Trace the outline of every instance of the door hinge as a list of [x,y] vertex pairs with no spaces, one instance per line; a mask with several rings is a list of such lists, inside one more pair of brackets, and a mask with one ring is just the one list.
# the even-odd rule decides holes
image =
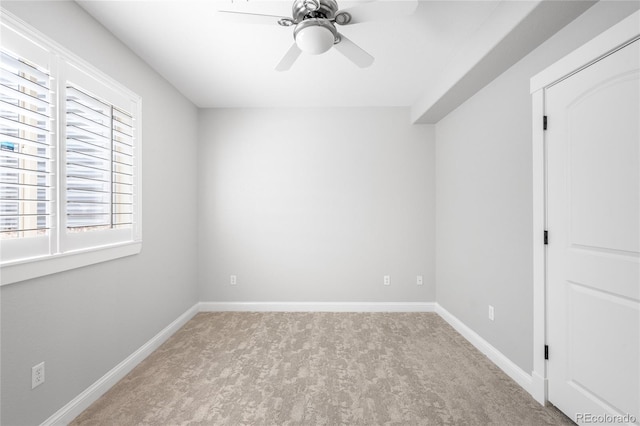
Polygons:
[[544,348],[544,359],[547,360],[549,359],[549,349],[548,345],[545,345]]
[[544,232],[544,244],[547,245],[548,245],[548,232],[546,229]]
[[547,116],[545,114],[543,117],[543,130],[547,130],[548,122]]

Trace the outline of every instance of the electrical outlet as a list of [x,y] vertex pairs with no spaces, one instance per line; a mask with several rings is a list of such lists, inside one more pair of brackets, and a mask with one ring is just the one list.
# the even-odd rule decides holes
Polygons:
[[237,276],[235,275],[231,275],[230,278],[230,285],[236,285],[237,283]]
[[390,285],[390,277],[389,275],[385,275],[384,278],[383,282],[386,286]]
[[489,305],[488,310],[488,316],[491,321],[494,321],[494,307],[491,305]]
[[45,379],[45,364],[46,363],[42,362],[41,363],[36,365],[32,367],[32,389],[44,383]]
[[422,275],[418,275],[416,280],[416,284],[419,286],[422,286],[423,284],[423,277]]

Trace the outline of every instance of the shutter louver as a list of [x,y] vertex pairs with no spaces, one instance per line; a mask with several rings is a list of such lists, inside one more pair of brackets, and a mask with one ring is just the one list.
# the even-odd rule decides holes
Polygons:
[[0,209],[0,239],[13,239],[46,235],[51,227],[52,203],[51,191],[52,187],[51,110],[50,75],[47,71],[5,51],[0,51],[0,198],[2,202]]

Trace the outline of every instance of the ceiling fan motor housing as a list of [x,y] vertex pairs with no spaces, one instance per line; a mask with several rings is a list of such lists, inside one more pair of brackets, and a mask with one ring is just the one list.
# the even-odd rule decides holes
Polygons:
[[320,18],[333,20],[338,9],[338,5],[336,0],[294,0],[292,7],[292,17],[296,23],[302,22],[306,18]]

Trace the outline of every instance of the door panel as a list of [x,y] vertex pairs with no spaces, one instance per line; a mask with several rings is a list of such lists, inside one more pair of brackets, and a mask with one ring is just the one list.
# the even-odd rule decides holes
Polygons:
[[640,42],[636,41],[555,85],[545,91],[545,109],[550,122],[546,135],[548,193],[547,197],[549,242],[547,253],[548,334],[549,354],[548,368],[549,400],[573,419],[580,420],[579,414],[604,415],[632,415],[638,425],[640,417]]
[[[628,365],[638,364],[637,348],[632,347],[637,339],[634,328],[627,325],[638,321],[638,303],[622,297],[575,283],[569,283],[567,288],[568,322],[568,334],[567,357],[570,361],[567,365],[569,382],[577,391],[617,408],[624,413],[633,413],[637,406],[637,393],[630,392],[628,388],[638,388],[638,377],[629,374]],[[595,306],[599,311],[596,316],[592,310]],[[629,387],[620,385],[628,382]],[[600,319],[606,317],[606,322]]]
[[[639,189],[637,177],[638,144],[625,134],[630,124],[638,121],[638,109],[631,106],[620,105],[620,100],[636,97],[627,95],[638,90],[636,73],[632,72],[607,79],[587,91],[567,106],[569,165],[571,225],[571,244],[603,249],[611,249],[638,253],[640,240],[636,237],[640,231],[638,217],[634,213],[638,212],[638,197],[629,197],[629,194],[637,194]],[[610,221],[616,221],[620,226],[610,227],[602,226]]]

